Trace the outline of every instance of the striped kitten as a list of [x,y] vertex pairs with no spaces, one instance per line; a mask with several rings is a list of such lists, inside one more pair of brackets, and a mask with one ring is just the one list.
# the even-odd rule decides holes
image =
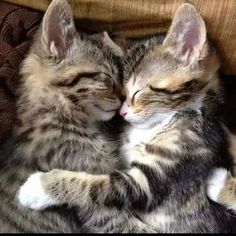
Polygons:
[[[209,173],[214,167],[226,165],[225,157],[227,157],[226,141],[221,114],[221,110],[223,103],[221,87],[217,75],[219,64],[215,51],[210,47],[207,41],[204,21],[194,7],[185,3],[176,13],[171,27],[163,43],[159,45],[159,38],[154,37],[136,46],[129,51],[126,60],[126,68],[124,74],[126,78],[125,89],[127,97],[120,111],[121,115],[130,123],[123,135],[124,141],[121,150],[128,167],[126,171],[115,171],[109,174],[96,175],[85,172],[75,172],[56,170],[46,173],[36,173],[30,177],[21,189],[19,197],[22,204],[35,209],[67,203],[71,206],[79,205],[92,209],[98,207],[109,209],[130,210],[143,221],[155,228],[156,232],[189,232],[193,233],[206,232],[232,232],[233,223],[230,214],[223,208],[213,203],[206,197],[205,190],[207,180]],[[133,220],[127,218],[127,223]]]
[[[47,171],[57,168],[75,171],[84,171],[95,174],[108,174],[113,170],[121,168],[122,162],[117,155],[117,141],[115,136],[106,132],[106,128],[102,122],[112,118],[121,104],[120,99],[120,83],[118,62],[111,49],[107,45],[107,37],[91,36],[82,35],[76,31],[70,7],[65,0],[54,0],[46,12],[40,29],[31,50],[25,60],[21,71],[22,77],[22,86],[21,93],[18,103],[18,115],[19,125],[13,129],[13,138],[1,149],[0,164],[0,233],[27,232],[79,232],[80,228],[77,211],[65,208],[55,209],[50,209],[40,212],[36,212],[22,207],[15,198],[20,187],[34,171]],[[133,225],[138,225],[140,221],[128,213],[123,214],[128,218],[133,219]],[[113,211],[114,221],[110,223],[110,227],[117,224],[125,224],[115,216]],[[79,211],[79,217],[86,213],[90,218],[92,214],[88,209]],[[93,212],[97,220],[97,212]],[[106,221],[106,216],[100,219]],[[33,187],[30,191],[36,191]],[[85,217],[80,219],[86,221]]]

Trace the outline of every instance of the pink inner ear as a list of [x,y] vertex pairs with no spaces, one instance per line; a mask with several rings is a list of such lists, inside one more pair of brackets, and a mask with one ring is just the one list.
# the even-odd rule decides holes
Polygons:
[[49,26],[49,40],[50,42],[54,41],[56,47],[61,46],[63,46],[64,43],[62,37],[59,37],[62,35],[62,31],[60,29],[58,25],[58,23],[51,22]]
[[[60,24],[60,20],[58,19],[53,19],[55,20],[50,20],[48,28],[49,32],[48,33],[48,38],[49,42],[54,42],[55,46],[57,49],[60,58],[61,55],[62,56],[66,49],[66,44],[64,36],[61,28],[59,24]],[[49,46],[50,48],[50,45]]]
[[182,50],[182,54],[186,54],[187,52],[192,53],[194,49],[195,48],[199,45],[200,41],[200,31],[199,33],[200,28],[198,23],[193,21],[194,22],[189,22],[185,30],[183,37],[184,44]]
[[64,59],[69,48],[68,48],[72,41],[76,32],[76,30],[74,26],[73,19],[69,5],[60,1],[54,1],[56,2],[52,2],[45,15],[43,21],[43,36],[48,50],[51,50],[51,46],[53,42],[54,44],[53,52],[49,51],[54,54],[56,55],[53,56],[56,56],[61,59]]

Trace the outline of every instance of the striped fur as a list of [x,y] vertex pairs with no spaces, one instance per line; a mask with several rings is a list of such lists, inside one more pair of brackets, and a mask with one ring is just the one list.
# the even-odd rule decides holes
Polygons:
[[[56,170],[39,175],[42,191],[44,191],[59,204],[67,203],[71,206],[83,206],[89,209],[94,209],[98,208],[116,210],[122,215],[124,210],[132,212],[145,223],[154,228],[156,232],[171,233],[199,233],[206,232],[210,233],[231,232],[235,231],[232,217],[226,209],[211,202],[205,194],[205,188],[210,171],[217,166],[225,166],[229,164],[227,158],[228,154],[227,145],[221,112],[223,104],[222,92],[217,73],[219,65],[217,57],[214,51],[207,42],[205,25],[201,17],[193,6],[185,3],[177,12],[169,32],[161,45],[160,38],[154,37],[138,44],[128,52],[125,62],[125,81],[126,100],[123,104],[120,112],[130,124],[124,132],[121,153],[125,158],[128,170],[121,171],[117,170],[109,174],[92,174],[87,172],[75,172]],[[132,218],[122,222],[124,227],[133,222]],[[32,197],[32,201],[41,201],[32,193],[27,193]],[[100,227],[107,232],[114,232],[114,228]],[[46,207],[42,199],[41,204]]]
[[[1,148],[0,163],[0,233],[46,233],[59,232],[63,233],[78,232],[86,230],[93,231],[93,228],[85,229],[86,222],[95,219],[94,227],[110,222],[107,227],[114,228],[119,225],[123,227],[125,220],[130,219],[134,222],[124,231],[137,230],[136,225],[140,225],[140,230],[147,226],[128,212],[124,212],[121,218],[116,211],[102,210],[105,216],[101,217],[101,210],[91,211],[87,208],[69,209],[65,206],[49,209],[42,212],[38,212],[22,207],[16,199],[20,187],[34,171],[47,171],[57,168],[75,171],[85,171],[96,174],[108,174],[113,170],[122,168],[122,161],[119,157],[117,148],[119,141],[116,136],[117,128],[103,122],[112,119],[120,105],[120,68],[119,61],[100,35],[89,36],[76,32],[70,8],[66,0],[53,0],[46,13],[41,26],[30,51],[24,62],[21,70],[22,82],[18,104],[18,124],[14,129],[11,139]],[[106,132],[112,127],[114,132]],[[114,220],[110,221],[111,215]],[[31,187],[30,191],[35,191]]]

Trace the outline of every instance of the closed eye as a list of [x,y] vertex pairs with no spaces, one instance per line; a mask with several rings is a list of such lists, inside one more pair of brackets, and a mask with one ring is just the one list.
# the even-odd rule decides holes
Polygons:
[[192,81],[189,81],[185,83],[179,88],[173,91],[167,90],[169,89],[161,88],[156,88],[150,85],[149,88],[154,92],[159,93],[163,93],[168,95],[172,95],[177,94],[180,92],[188,91],[190,90],[194,90],[194,89],[198,84],[199,83],[195,80],[190,80]]
[[137,90],[139,91],[136,91],[133,95],[131,103],[133,104],[135,97],[141,90]]
[[71,80],[64,80],[56,83],[55,85],[61,87],[72,87],[76,85],[82,78],[88,78],[92,79],[97,78],[97,76],[101,74],[101,72],[82,72],[84,73],[80,73]]
[[173,91],[167,90],[169,89],[160,88],[156,88],[150,85],[149,87],[151,91],[152,90],[154,92],[159,93],[163,93],[169,95],[175,94],[179,92],[179,90]]

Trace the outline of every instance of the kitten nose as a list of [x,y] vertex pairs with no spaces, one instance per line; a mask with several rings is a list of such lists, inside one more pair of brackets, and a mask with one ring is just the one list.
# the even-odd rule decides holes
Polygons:
[[123,103],[119,111],[120,116],[125,117],[128,113],[128,106],[126,101],[124,102]]
[[127,112],[122,112],[120,109],[119,114],[123,117],[125,117],[127,114]]

